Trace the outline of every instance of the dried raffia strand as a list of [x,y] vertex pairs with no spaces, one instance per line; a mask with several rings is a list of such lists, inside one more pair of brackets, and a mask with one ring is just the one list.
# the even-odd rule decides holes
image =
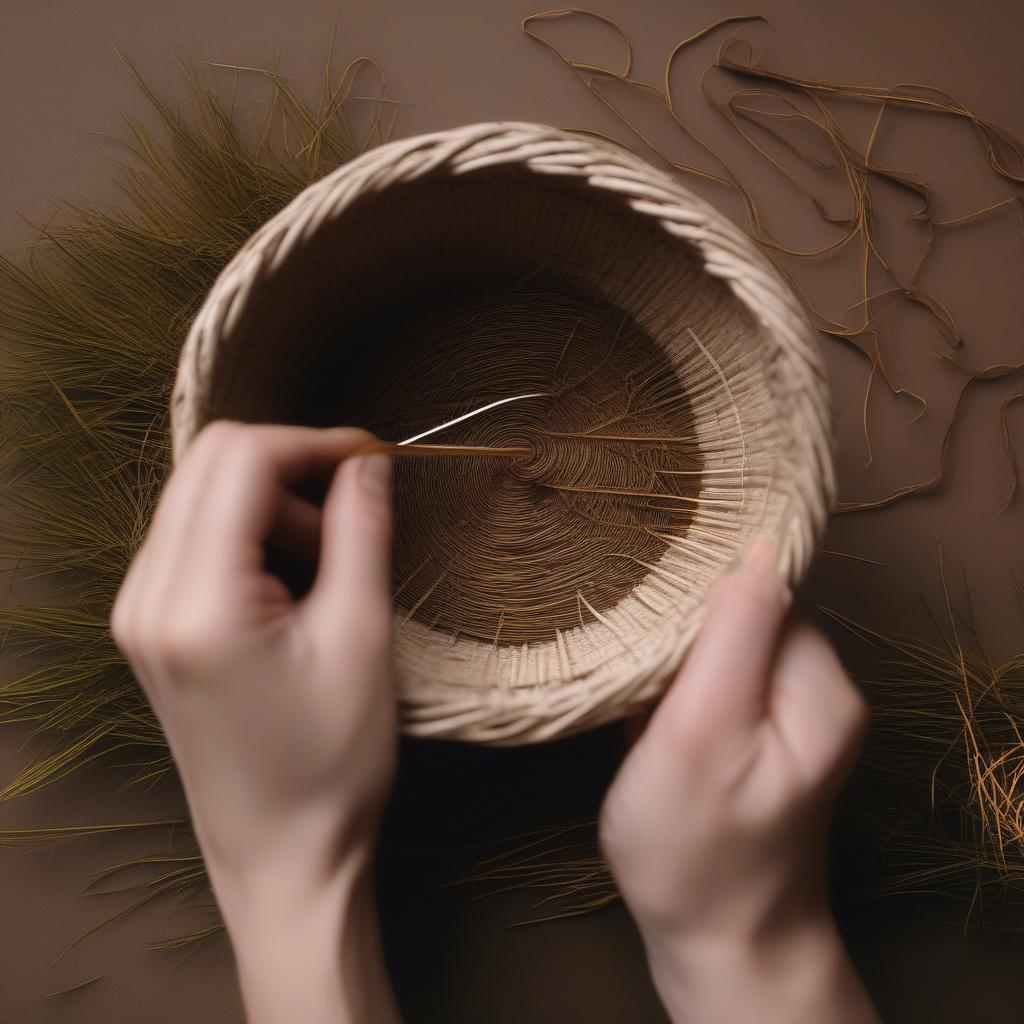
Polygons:
[[[745,89],[733,93],[727,105],[733,112],[737,96],[754,94],[767,95],[783,101],[798,112],[792,115],[822,130],[836,150],[846,170],[855,203],[857,235],[862,237],[861,283],[863,298],[845,312],[863,306],[866,317],[856,329],[819,322],[819,329],[839,339],[849,341],[872,361],[864,398],[864,432],[870,465],[871,445],[867,415],[869,397],[876,370],[880,371],[893,394],[910,396],[921,405],[918,417],[926,410],[926,401],[910,389],[894,384],[883,358],[876,313],[871,312],[872,304],[880,299],[898,297],[918,304],[931,313],[942,336],[955,348],[963,342],[960,331],[947,307],[915,285],[932,248],[934,228],[959,225],[1003,207],[1016,207],[1024,238],[1024,204],[1019,197],[1009,197],[975,212],[944,221],[934,221],[929,212],[933,194],[924,181],[911,175],[882,168],[870,159],[889,100],[900,102],[908,98],[899,91],[919,86],[897,86],[888,90],[850,90],[860,98],[878,98],[878,112],[863,156],[844,135],[810,83],[799,83],[821,117],[820,123],[799,110],[789,99],[778,94]],[[910,190],[921,198],[923,206],[912,216],[928,228],[926,243],[908,283],[900,283],[874,242],[872,212],[866,186],[873,175]],[[945,459],[943,454],[938,475],[922,484],[905,486],[876,501],[842,502],[838,511],[856,511],[879,507],[934,488],[944,479]],[[715,66],[737,71],[757,64],[748,43],[730,36],[720,45]],[[868,271],[871,258],[893,279],[895,286],[881,293],[869,293]],[[725,57],[730,46],[742,41],[751,57],[744,66]],[[948,110],[941,104],[927,104],[926,109],[966,116],[970,112],[947,97],[951,104]],[[990,380],[1016,373],[1015,366],[1004,366],[995,374],[989,371],[977,371],[978,379]],[[1024,144],[1002,129],[997,132],[1009,141],[1014,152],[1024,155]],[[826,250],[803,254],[784,247],[775,247],[783,254],[791,256],[816,256]],[[733,114],[730,119],[745,138],[767,158],[772,159],[741,130]],[[942,445],[944,451],[956,423],[950,421]],[[807,297],[790,273],[786,277]],[[843,87],[831,86],[825,92],[840,92]],[[964,386],[976,379],[971,370]],[[814,198],[815,205],[824,216],[822,204]],[[955,420],[961,406],[958,400],[953,416]],[[775,78],[762,71],[761,77]],[[773,116],[761,110],[760,116]],[[802,153],[807,163],[813,161]]]
[[[940,485],[945,478],[949,450],[959,419],[958,415],[969,391],[977,385],[988,381],[1000,381],[1024,372],[1024,363],[1016,364],[999,364],[985,368],[971,368],[959,392],[940,444],[939,465],[933,476],[917,483],[905,485],[878,499],[858,502],[838,502],[836,509],[837,513],[875,509],[884,507],[905,498],[930,492]],[[1008,454],[1011,484],[1009,500],[1004,504],[1004,508],[1012,501],[1016,488],[1016,470],[1004,414],[1001,419],[1004,429],[1004,442]]]
[[[885,355],[879,302],[907,301],[920,306],[932,316],[940,335],[954,348],[963,343],[959,327],[948,308],[918,284],[933,246],[936,228],[954,228],[1003,209],[1015,211],[1024,239],[1024,200],[1016,194],[957,217],[938,220],[931,215],[932,191],[923,179],[879,165],[872,157],[886,111],[892,107],[964,119],[973,127],[992,170],[1010,184],[1024,183],[1024,140],[978,114],[943,91],[911,83],[886,87],[848,85],[795,77],[765,67],[740,31],[752,24],[768,22],[761,14],[724,17],[676,43],[666,60],[660,87],[633,76],[633,45],[615,20],[580,8],[565,8],[531,15],[523,21],[523,32],[552,51],[626,128],[674,170],[725,187],[742,201],[751,235],[803,299],[820,331],[852,346],[870,362],[863,404],[863,424],[867,465],[873,460],[868,416],[869,398],[877,374],[895,396],[908,398],[919,405],[918,419],[928,407],[925,398],[892,377]],[[844,228],[840,237],[816,249],[804,250],[782,243],[770,228],[757,201],[735,171],[682,117],[672,87],[672,73],[679,59],[697,42],[727,29],[714,61],[698,78],[701,92],[748,144],[808,197],[825,222]],[[920,197],[923,206],[911,217],[926,231],[925,243],[909,280],[900,280],[876,244],[869,185],[875,179],[903,188]],[[810,300],[796,275],[783,264],[782,257],[810,260],[838,253],[857,244],[860,300],[843,311],[863,310],[861,322],[854,327],[822,313]],[[837,162],[834,168],[849,189],[850,213],[831,217],[820,199],[746,130],[745,121],[770,134],[799,160],[817,172],[829,169],[771,122],[809,127],[826,141]],[[600,88],[603,81],[628,88],[664,109],[681,131],[711,160],[714,170],[672,159]],[[627,56],[621,71],[571,57],[538,31],[546,20],[576,18],[593,20],[616,33]],[[823,100],[829,96],[877,105],[877,113],[866,147],[860,148],[847,137]],[[725,101],[716,100],[707,87],[708,74],[718,68],[765,84],[760,87],[733,90]],[[944,478],[942,467],[937,479],[899,488],[880,500],[842,503],[840,512],[876,508],[933,488]],[[868,281],[873,266],[891,281],[890,287],[875,292]],[[766,109],[748,102],[759,99],[782,103],[782,111]],[[1016,472],[1011,462],[1011,500],[1016,491]],[[794,94],[810,106],[808,111],[793,99]],[[1007,366],[1006,377],[1016,371]]]
[[[893,87],[857,86],[790,76],[762,67],[747,45],[751,60],[741,63],[729,58],[724,47],[719,51],[718,62],[721,66],[742,74],[792,86],[810,93],[821,93],[870,102],[891,103],[930,113],[954,116],[968,120],[978,133],[991,167],[999,176],[1016,183],[1024,183],[1024,142],[1006,129],[978,115],[949,94],[933,87],[910,83]],[[1020,166],[1012,171],[1000,159],[999,148]],[[915,94],[913,90],[935,93],[940,99],[930,99]]]

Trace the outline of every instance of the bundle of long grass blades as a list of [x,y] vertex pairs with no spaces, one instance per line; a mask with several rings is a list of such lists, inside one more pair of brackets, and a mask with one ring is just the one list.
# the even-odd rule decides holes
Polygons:
[[[10,670],[0,692],[0,724],[16,725],[34,740],[29,758],[0,784],[0,800],[29,796],[98,761],[126,767],[119,784],[151,786],[174,769],[165,739],[109,631],[109,610],[172,465],[167,409],[183,337],[212,282],[246,238],[313,180],[390,137],[398,107],[389,100],[383,71],[370,59],[355,60],[338,73],[327,56],[318,102],[307,104],[276,68],[257,71],[269,91],[251,132],[239,124],[233,106],[194,63],[178,60],[193,100],[185,113],[154,94],[126,57],[119,54],[131,79],[151,103],[160,131],[125,115],[130,137],[114,139],[129,159],[117,163],[125,208],[62,202],[20,262],[0,256],[0,360],[4,527],[0,547],[7,582],[0,605],[0,648]],[[170,829],[179,839],[173,854],[140,860],[152,870],[138,903],[167,894],[202,893],[196,907],[214,922],[186,936],[190,942],[220,928],[206,885],[203,863],[185,819],[7,830],[2,841],[19,844],[140,829]],[[94,885],[116,885],[121,864]],[[223,75],[231,67],[218,64],[210,75]]]
[[[325,70],[320,105],[310,108],[279,73],[266,72],[271,92],[253,142],[245,140],[228,107],[203,81],[192,64],[180,63],[195,98],[190,118],[155,96],[126,59],[124,65],[152,104],[167,139],[163,141],[138,121],[126,118],[133,139],[125,144],[134,160],[121,165],[120,183],[129,207],[124,211],[66,202],[21,263],[0,259],[3,405],[0,412],[6,519],[0,554],[18,574],[0,613],[3,653],[19,667],[4,685],[0,722],[21,722],[49,741],[49,749],[3,785],[0,798],[26,795],[75,771],[97,757],[143,758],[134,781],[153,780],[171,767],[165,743],[145,700],[109,635],[109,609],[169,471],[168,404],[183,335],[217,274],[249,234],[311,181],[388,136],[391,113],[373,118],[368,137],[355,138],[345,108],[357,76],[380,72],[366,60],[349,65],[337,79]],[[33,579],[49,585],[41,599],[28,598]]]
[[864,809],[872,815],[887,865],[886,874],[873,885],[876,893],[934,892],[965,900],[967,925],[982,923],[985,904],[1019,893],[1024,881],[1024,652],[995,665],[986,655],[971,621],[958,616],[948,605],[937,625],[941,638],[932,644],[913,637],[882,634],[832,611],[833,617],[875,650],[874,669],[861,680],[873,708],[873,729],[855,785]]

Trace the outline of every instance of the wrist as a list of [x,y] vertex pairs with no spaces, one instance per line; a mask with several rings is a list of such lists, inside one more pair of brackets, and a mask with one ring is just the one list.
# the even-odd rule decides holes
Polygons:
[[823,913],[770,931],[644,936],[652,980],[673,1021],[784,1021],[789,1024],[827,1020],[860,1024],[875,1024],[878,1018],[853,968],[831,913]]
[[234,949],[249,1024],[278,1024],[298,1020],[312,1024],[347,1024],[351,1021],[398,1021],[398,1017],[384,964],[373,888],[372,863],[367,857],[348,857],[333,875],[316,885],[296,884],[286,875],[248,886],[244,900],[236,893],[221,905]]
[[742,965],[752,967],[776,960],[799,957],[803,950],[833,949],[840,939],[830,915],[823,915],[772,929],[745,929],[737,927],[690,929],[683,931],[643,930],[642,934],[652,972],[674,977],[702,976],[707,968],[714,966]]
[[309,863],[300,851],[292,849],[278,850],[273,855],[230,866],[208,861],[207,866],[220,909],[234,941],[254,941],[273,927],[292,926],[293,922],[340,920],[342,916],[350,916],[372,900],[373,878],[373,849],[360,847],[329,863]]

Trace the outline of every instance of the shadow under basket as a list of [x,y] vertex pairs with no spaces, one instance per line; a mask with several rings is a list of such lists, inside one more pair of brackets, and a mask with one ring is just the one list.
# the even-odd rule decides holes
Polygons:
[[404,732],[493,744],[550,740],[621,717],[652,701],[672,678],[700,622],[703,594],[755,534],[776,541],[779,572],[794,585],[805,571],[830,510],[835,488],[829,394],[815,333],[793,292],[745,234],[670,177],[613,144],[539,125],[508,122],[474,125],[389,143],[362,155],[311,186],[249,239],[215,283],[185,341],[171,406],[175,458],[210,419],[366,427],[385,440],[401,442],[493,404],[422,441],[474,451],[395,459],[394,593],[398,684]]

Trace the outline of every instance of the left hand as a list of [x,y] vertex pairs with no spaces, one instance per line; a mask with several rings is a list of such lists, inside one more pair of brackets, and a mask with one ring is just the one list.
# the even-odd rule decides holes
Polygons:
[[[133,562],[112,609],[111,629],[151,702],[177,764],[211,881],[241,960],[264,961],[260,930],[275,929],[275,941],[293,939],[314,913],[331,958],[339,957],[338,933],[352,931],[337,921],[358,904],[360,921],[373,911],[368,878],[379,821],[395,772],[397,737],[392,661],[390,457],[378,453],[345,459],[373,438],[361,430],[216,422],[203,429],[180,460],[163,493],[147,537]],[[268,547],[300,554],[317,570],[309,592],[296,599],[282,580],[265,569]],[[299,496],[296,489],[314,480],[331,481],[323,509]]]

